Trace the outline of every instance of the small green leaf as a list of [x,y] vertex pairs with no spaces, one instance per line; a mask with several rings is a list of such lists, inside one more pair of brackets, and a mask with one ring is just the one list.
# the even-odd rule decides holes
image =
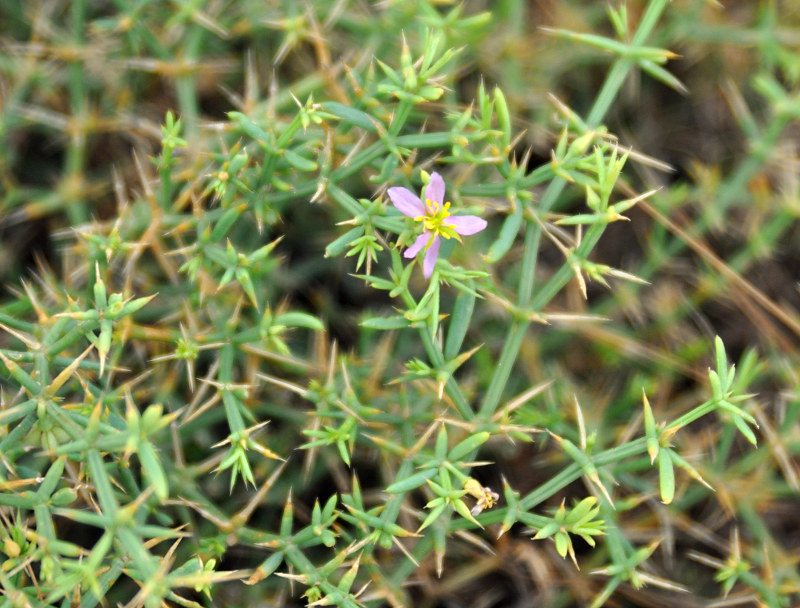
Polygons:
[[448,436],[445,426],[442,426],[437,436],[435,447],[435,455],[440,461],[445,459],[447,454]]
[[376,123],[380,122],[363,111],[345,105],[337,102],[326,102],[322,104],[324,109],[330,112],[342,120],[342,121],[374,133],[377,132]]
[[562,558],[566,557],[570,544],[570,540],[568,534],[564,532],[559,532],[554,536],[557,552]]
[[536,534],[533,538],[533,540],[538,540],[547,538],[559,531],[560,524],[554,521],[547,524],[543,527],[538,530]]
[[724,397],[721,384],[720,379],[717,373],[713,370],[709,370],[708,374],[709,378],[710,385],[712,390],[712,396],[714,400],[721,401]]
[[592,516],[591,512],[597,501],[596,497],[590,496],[585,498],[572,508],[566,517],[565,522],[571,525],[579,525],[581,522],[587,515]]
[[274,323],[288,327],[300,327],[317,331],[325,331],[325,326],[319,319],[312,315],[307,313],[296,311],[278,314],[274,319]]
[[664,448],[659,451],[658,457],[660,489],[661,497],[663,504],[669,504],[674,500],[675,486],[675,480],[674,475],[673,462],[670,456],[668,449]]
[[393,483],[386,488],[386,492],[392,494],[398,494],[407,492],[423,485],[435,474],[436,470],[434,469],[429,469],[416,473],[402,480],[397,481]]
[[474,434],[466,438],[453,447],[449,454],[447,456],[448,460],[455,462],[459,461],[488,440],[491,436],[489,432],[483,431]]
[[737,428],[745,437],[752,445],[757,447],[757,441],[756,437],[751,428],[750,428],[742,417],[732,413],[731,418],[734,424]]
[[361,322],[361,326],[369,329],[384,330],[395,330],[409,327],[410,323],[404,316],[398,315],[388,317],[372,317]]
[[345,233],[341,235],[327,246],[325,252],[325,257],[335,257],[344,253],[353,241],[364,234],[364,226],[356,226]]
[[456,298],[453,308],[453,312],[449,320],[449,326],[445,343],[444,354],[446,359],[453,359],[458,353],[461,348],[464,338],[469,328],[474,308],[476,298],[473,293],[465,292],[460,292]]
[[96,493],[104,514],[109,515],[115,514],[118,509],[118,504],[113,492],[110,480],[99,452],[93,449],[88,451],[86,456],[89,473],[94,484]]
[[259,142],[265,148],[270,138],[268,134],[262,129],[254,123],[245,115],[239,112],[233,111],[228,113],[228,117],[238,124],[240,128],[245,134]]
[[226,209],[215,225],[210,237],[211,241],[216,243],[224,239],[231,228],[247,207],[247,203],[243,203]]
[[142,470],[147,479],[152,483],[156,495],[161,502],[165,501],[169,494],[169,489],[167,479],[160,461],[156,452],[152,444],[148,441],[144,440],[139,443],[138,450],[139,457],[142,465]]
[[490,263],[495,263],[502,259],[511,248],[522,225],[523,217],[523,210],[521,202],[517,199],[516,207],[510,215],[505,219],[497,238],[490,248],[486,255],[486,261]]
[[640,59],[637,63],[641,69],[652,77],[673,89],[681,94],[688,95],[689,91],[687,87],[675,76],[664,68],[647,59]]
[[374,288],[381,290],[391,290],[396,287],[395,283],[386,279],[370,275],[356,274],[352,276],[362,279],[368,283]]
[[292,167],[300,171],[307,172],[315,171],[318,167],[317,163],[308,159],[289,149],[286,149],[281,152],[283,152],[283,156]]
[[647,450],[651,460],[651,464],[654,463],[659,451],[659,442],[656,430],[655,420],[648,400],[643,388],[642,394],[643,398],[644,419],[645,431]]
[[149,303],[158,294],[152,294],[154,295],[138,298],[124,303],[117,317],[123,317],[135,313]]
[[460,499],[456,499],[452,501],[452,505],[456,512],[464,518],[476,525],[482,528],[483,527],[475,518],[470,511],[466,504]]
[[498,121],[498,126],[502,134],[502,142],[505,148],[510,145],[511,137],[511,121],[508,106],[504,95],[502,91],[499,87],[495,87],[493,94],[493,98],[496,114]]
[[287,538],[291,535],[293,519],[293,504],[291,495],[291,491],[286,501],[281,518],[280,527],[280,535],[285,538]]
[[447,506],[445,502],[440,502],[428,515],[420,526],[417,531],[418,532],[429,526],[431,524],[441,515]]
[[728,367],[726,352],[723,342],[719,336],[715,336],[714,342],[715,346],[716,370],[718,374],[726,374]]
[[338,440],[336,443],[340,455],[343,461],[348,467],[351,466],[351,461],[349,452],[345,440]]

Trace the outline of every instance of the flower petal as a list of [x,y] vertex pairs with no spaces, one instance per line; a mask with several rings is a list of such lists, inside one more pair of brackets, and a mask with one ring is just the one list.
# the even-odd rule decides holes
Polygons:
[[424,260],[423,268],[425,279],[430,278],[436,263],[438,256],[441,240],[438,234],[434,236],[433,240],[426,253]]
[[414,193],[407,189],[402,187],[391,187],[387,192],[393,204],[400,212],[409,217],[413,218],[426,215],[426,211],[425,207],[419,198]]
[[415,257],[419,251],[423,248],[430,238],[430,233],[426,231],[419,236],[411,246],[407,248],[403,255],[408,259]]
[[484,230],[487,226],[487,221],[477,216],[471,215],[464,215],[462,216],[451,216],[446,219],[444,223],[452,225],[457,233],[461,235],[472,235]]
[[444,204],[445,188],[445,183],[441,175],[436,172],[432,172],[429,183],[425,190],[424,196],[425,200],[429,200],[436,203],[440,206]]

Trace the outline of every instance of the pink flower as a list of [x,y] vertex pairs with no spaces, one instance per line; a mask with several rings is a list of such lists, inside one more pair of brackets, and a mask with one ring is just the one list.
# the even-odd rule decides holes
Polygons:
[[388,188],[388,194],[393,204],[401,213],[423,224],[423,232],[404,253],[404,258],[414,258],[424,247],[426,251],[423,267],[425,279],[431,276],[437,260],[442,238],[448,239],[453,238],[461,242],[460,235],[472,235],[486,229],[487,223],[483,218],[471,215],[453,216],[449,210],[451,203],[444,203],[445,189],[445,182],[439,174],[435,172],[430,175],[430,180],[424,191],[424,202],[408,189],[401,187]]

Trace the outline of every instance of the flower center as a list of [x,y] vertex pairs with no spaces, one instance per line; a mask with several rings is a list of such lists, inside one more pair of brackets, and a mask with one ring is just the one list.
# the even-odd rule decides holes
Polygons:
[[425,215],[414,217],[415,221],[421,221],[425,230],[431,233],[431,239],[426,247],[430,246],[434,236],[439,235],[446,239],[454,238],[460,242],[462,241],[455,229],[455,225],[446,221],[451,215],[449,211],[451,203],[447,202],[443,205],[429,199],[425,201],[427,213]]

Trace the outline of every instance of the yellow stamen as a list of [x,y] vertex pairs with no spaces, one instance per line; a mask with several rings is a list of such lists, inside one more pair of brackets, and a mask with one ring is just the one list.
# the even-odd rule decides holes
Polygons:
[[425,229],[431,233],[432,237],[426,246],[429,247],[433,240],[433,236],[438,235],[446,239],[454,238],[461,242],[460,235],[456,232],[454,224],[445,221],[452,214],[448,211],[452,203],[446,202],[442,207],[438,202],[426,199],[425,204],[428,214],[415,217],[415,221],[422,221]]

